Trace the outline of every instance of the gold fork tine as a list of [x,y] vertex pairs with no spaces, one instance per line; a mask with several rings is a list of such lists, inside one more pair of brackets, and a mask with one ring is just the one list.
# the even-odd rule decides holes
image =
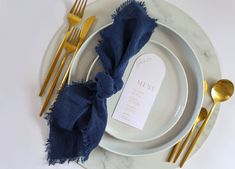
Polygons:
[[85,0],[82,5],[80,9],[76,15],[79,15],[81,18],[83,16],[87,2],[87,0]]
[[[46,99],[41,110],[40,115],[41,116],[42,116],[46,109],[48,105],[52,95],[57,83],[62,71],[68,57],[70,53],[74,52],[76,48],[76,39],[75,41],[74,37],[76,33],[76,31],[78,31],[79,30],[73,27],[71,31],[68,36],[67,40],[66,44],[67,42],[68,47],[65,46],[66,52],[64,56],[57,72],[56,73],[50,89],[46,97]],[[73,48],[69,47],[72,46]]]
[[68,30],[70,30],[72,27],[81,23],[84,12],[87,2],[87,0],[76,0],[75,4],[72,8],[70,12],[67,17],[68,18],[69,26]]
[[77,46],[80,32],[79,33],[78,29],[75,35],[75,42],[76,46]]
[[71,42],[73,37],[74,37],[75,31],[75,27],[73,27],[71,31],[71,33],[69,37],[68,38],[68,42],[70,43]]
[[78,34],[78,29],[76,28],[74,28],[73,33],[71,37],[71,39],[69,43],[72,45],[76,46],[76,34]]
[[73,44],[77,44],[76,43],[77,38],[76,40],[77,37],[78,32],[79,34],[78,29],[79,28],[75,28],[75,30],[72,40],[71,40]]
[[76,48],[78,44],[81,31],[78,27],[77,29],[77,33],[78,31],[75,41],[76,46],[75,44]]
[[78,3],[78,0],[76,0],[70,11],[70,13],[74,13],[75,10],[74,10],[77,5],[80,1]]
[[76,44],[80,43],[79,42],[79,39],[81,31],[79,30],[78,29],[78,33],[76,37]]
[[79,0],[79,2],[76,7],[73,14],[76,15],[78,11],[79,11],[81,6],[82,6],[83,0]]

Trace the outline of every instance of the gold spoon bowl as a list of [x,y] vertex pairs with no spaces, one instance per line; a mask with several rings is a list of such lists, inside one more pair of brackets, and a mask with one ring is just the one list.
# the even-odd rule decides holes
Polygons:
[[234,91],[234,86],[232,82],[226,79],[224,79],[219,81],[213,86],[213,87],[211,91],[211,95],[214,102],[214,104],[215,104],[226,101],[226,100],[231,99],[229,98],[233,95]]

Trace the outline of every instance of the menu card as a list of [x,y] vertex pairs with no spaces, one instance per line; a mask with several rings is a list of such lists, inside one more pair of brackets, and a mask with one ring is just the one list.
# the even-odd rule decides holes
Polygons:
[[145,124],[159,90],[165,74],[165,65],[162,59],[158,56],[154,54],[143,54],[136,60],[134,64],[126,84],[125,85],[122,93],[112,116],[113,118],[130,126],[134,127],[138,129],[143,130]]

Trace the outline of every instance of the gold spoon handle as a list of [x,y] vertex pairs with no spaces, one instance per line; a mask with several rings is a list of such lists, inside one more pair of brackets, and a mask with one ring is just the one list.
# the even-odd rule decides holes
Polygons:
[[40,116],[42,116],[44,112],[45,111],[48,104],[55,88],[59,78],[64,66],[69,55],[69,52],[65,53],[65,54],[58,70],[56,73],[56,74],[51,87],[45,101],[41,111],[40,114]]
[[218,103],[214,103],[207,117],[198,131],[189,148],[183,158],[180,163],[180,167],[183,167],[184,164],[190,155],[199,138],[207,124],[208,124],[208,122],[210,119],[217,104]]
[[185,140],[179,149],[178,153],[177,153],[173,162],[175,163],[178,159],[185,147],[188,143],[194,132],[195,128],[197,124],[197,122],[195,122],[192,128],[187,136]]
[[167,161],[170,162],[172,161],[179,148],[181,144],[181,141],[179,141],[173,148],[169,156]]

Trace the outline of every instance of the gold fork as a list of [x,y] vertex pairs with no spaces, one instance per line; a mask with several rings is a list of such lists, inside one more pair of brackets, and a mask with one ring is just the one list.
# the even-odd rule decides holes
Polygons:
[[[90,16],[84,23],[81,29],[81,32],[79,38],[78,50],[77,48],[78,51],[79,49],[84,42],[94,22],[96,17],[94,16]],[[74,59],[75,59],[75,55],[74,55],[70,63],[64,76],[60,85],[60,89],[62,89],[66,82],[68,78],[70,70],[72,66]]]
[[73,27],[66,35],[66,39],[67,39],[64,45],[65,50],[65,54],[57,72],[52,83],[52,85],[48,93],[45,101],[40,113],[40,116],[42,116],[47,107],[48,104],[55,88],[61,73],[68,57],[71,53],[74,53],[77,49],[77,48],[79,41],[80,29],[76,27]]
[[[82,19],[85,9],[87,2],[87,0],[76,0],[76,1],[67,16],[67,17],[69,24],[69,26],[66,34],[69,32],[73,25],[78,25],[81,23]],[[42,96],[45,91],[46,88],[53,72],[57,63],[59,59],[65,44],[66,40],[66,36],[67,35],[65,35],[58,49],[50,67],[48,73],[42,86],[41,90],[39,94],[39,96]]]
[[85,9],[87,2],[87,0],[76,0],[76,1],[69,13],[68,13],[67,17],[69,24],[69,28],[67,29],[69,29],[73,26],[81,23],[82,19]]

